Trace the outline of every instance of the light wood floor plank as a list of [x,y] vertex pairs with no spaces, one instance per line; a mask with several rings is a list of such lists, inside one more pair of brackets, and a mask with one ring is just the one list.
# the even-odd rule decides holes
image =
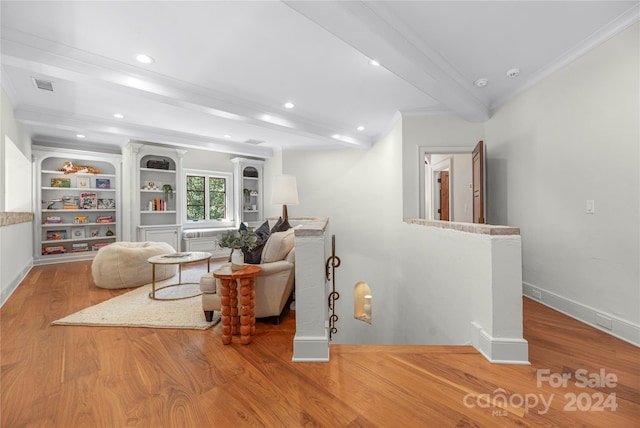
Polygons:
[[[330,363],[291,363],[293,337],[295,333],[295,312],[285,312],[280,326],[260,319],[252,344],[243,347],[236,338],[231,346],[222,346],[220,325],[206,331],[169,329],[68,326],[51,326],[53,320],[129,291],[97,289],[92,280],[89,261],[34,267],[0,311],[0,427],[197,427],[204,426],[227,427],[261,426],[272,427],[468,427],[554,426],[637,427],[640,416],[640,349],[589,327],[529,299],[524,299],[525,338],[529,341],[531,366],[492,365],[471,346],[332,345]],[[580,368],[594,374],[602,368],[619,376],[616,388],[577,388],[574,380],[565,389],[536,384],[538,368],[574,376]],[[540,406],[527,412],[522,406],[496,404],[490,409],[468,404],[503,389],[508,396],[542,395],[553,398],[549,412],[539,415]],[[565,411],[566,394],[617,394],[617,411]],[[205,265],[194,265],[190,269],[205,270]]]

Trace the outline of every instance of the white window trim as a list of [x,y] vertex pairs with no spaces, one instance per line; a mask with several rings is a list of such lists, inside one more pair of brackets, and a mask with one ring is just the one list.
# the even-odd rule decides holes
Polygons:
[[[235,225],[234,212],[234,187],[233,173],[227,172],[193,169],[183,169],[184,196],[182,206],[183,219],[184,219],[183,225],[185,229],[200,228],[227,227]],[[187,220],[187,199],[186,194],[187,176],[190,175],[210,177],[225,178],[227,182],[226,202],[227,210],[227,219],[221,220]],[[208,206],[208,197],[205,204]]]

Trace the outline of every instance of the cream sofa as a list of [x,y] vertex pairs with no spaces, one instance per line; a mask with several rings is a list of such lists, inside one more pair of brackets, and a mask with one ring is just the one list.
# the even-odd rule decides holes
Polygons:
[[[295,278],[295,260],[294,229],[289,229],[288,231],[273,233],[264,248],[262,256],[262,263],[258,264],[262,269],[256,279],[255,292],[255,302],[256,318],[261,318],[275,316],[278,323],[282,311],[293,291]],[[211,321],[214,311],[221,311],[220,290],[220,280],[215,279],[212,272],[202,276],[200,282],[203,309],[206,320]]]

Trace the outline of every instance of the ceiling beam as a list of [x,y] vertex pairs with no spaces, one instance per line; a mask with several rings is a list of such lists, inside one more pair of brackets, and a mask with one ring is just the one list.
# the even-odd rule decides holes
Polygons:
[[[11,66],[78,83],[102,87],[117,92],[150,100],[232,121],[243,123],[323,141],[332,147],[336,146],[367,148],[372,147],[372,140],[366,136],[353,134],[349,129],[337,129],[315,121],[227,94],[155,73],[77,49],[65,46],[11,29],[2,30],[2,64]],[[340,141],[332,136],[337,134],[345,136]]]
[[382,2],[343,1],[323,2],[284,1],[287,5],[370,58],[378,61],[388,70],[439,102],[447,109],[470,121],[481,122],[489,119],[490,111],[486,102],[478,99],[464,86],[468,83],[436,52],[428,47],[426,41],[420,39],[408,26],[401,23]]
[[247,143],[233,142],[204,137],[200,135],[186,133],[159,128],[90,117],[86,116],[60,113],[61,112],[32,108],[18,107],[14,113],[16,120],[29,125],[67,131],[86,133],[88,132],[113,136],[122,136],[124,142],[132,139],[160,143],[175,146],[221,152],[244,156],[267,158],[273,157],[273,152],[271,148]]

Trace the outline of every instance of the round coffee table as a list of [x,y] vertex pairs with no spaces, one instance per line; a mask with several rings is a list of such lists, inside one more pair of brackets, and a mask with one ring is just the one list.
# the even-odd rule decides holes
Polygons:
[[[183,252],[181,253],[174,253],[155,256],[148,259],[148,262],[152,264],[152,290],[149,294],[149,298],[156,300],[177,300],[195,297],[201,294],[198,287],[198,293],[185,296],[166,298],[157,297],[156,292],[163,289],[188,284],[200,284],[191,282],[185,283],[182,282],[182,267],[183,265],[207,260],[207,272],[210,272],[210,259],[213,254],[206,252]],[[166,265],[169,264],[179,264],[179,279],[178,283],[164,286],[156,289],[156,274],[155,269],[156,265]]]

